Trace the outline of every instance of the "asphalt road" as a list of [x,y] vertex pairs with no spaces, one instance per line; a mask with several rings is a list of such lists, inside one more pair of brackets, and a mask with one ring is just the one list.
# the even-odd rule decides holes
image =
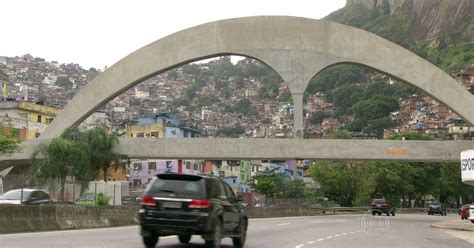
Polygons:
[[[246,247],[274,247],[278,248],[289,247],[293,248],[320,247],[421,247],[474,247],[474,244],[467,242],[451,231],[430,227],[431,223],[444,220],[458,218],[458,215],[436,216],[406,214],[393,217],[376,217],[361,215],[347,215],[258,219],[251,219],[249,229]],[[34,233],[28,233],[4,235],[0,235],[0,248],[61,248],[104,248],[108,247],[117,248],[137,248],[142,246],[137,225],[128,227]],[[204,247],[204,241],[198,236],[194,236],[189,245],[181,245],[175,236],[161,237],[157,247]],[[223,239],[221,247],[233,247],[231,239]]]

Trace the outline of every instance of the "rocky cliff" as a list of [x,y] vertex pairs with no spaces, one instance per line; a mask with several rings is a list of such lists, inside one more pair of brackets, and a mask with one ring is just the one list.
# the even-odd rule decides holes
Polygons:
[[410,38],[414,41],[420,41],[434,39],[440,34],[448,32],[456,32],[459,40],[467,42],[474,42],[474,0],[346,0],[346,7],[355,4],[361,4],[367,9],[372,11],[378,8],[385,8],[392,15],[396,13],[401,7],[406,7],[414,17],[410,32]]

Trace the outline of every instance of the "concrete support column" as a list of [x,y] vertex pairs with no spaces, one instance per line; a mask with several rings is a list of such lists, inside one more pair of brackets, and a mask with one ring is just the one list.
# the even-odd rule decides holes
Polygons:
[[304,134],[303,112],[303,93],[299,93],[294,92],[296,93],[292,93],[293,101],[293,126],[294,138],[297,138],[302,139]]

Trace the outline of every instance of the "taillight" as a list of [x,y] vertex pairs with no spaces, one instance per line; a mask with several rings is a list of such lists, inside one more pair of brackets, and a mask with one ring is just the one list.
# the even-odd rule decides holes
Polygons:
[[383,202],[382,207],[388,207],[388,204],[384,203]]
[[156,206],[156,202],[154,198],[152,197],[154,196],[143,196],[141,200],[141,205],[144,206]]
[[209,208],[211,206],[211,202],[209,200],[205,199],[193,199],[188,206],[190,208],[201,208],[199,209],[205,208]]

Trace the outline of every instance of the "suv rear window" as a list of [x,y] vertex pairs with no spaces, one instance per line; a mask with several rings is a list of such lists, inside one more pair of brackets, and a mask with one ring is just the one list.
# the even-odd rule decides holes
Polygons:
[[376,204],[381,204],[386,203],[385,199],[375,199],[372,201]]
[[186,197],[201,198],[206,198],[206,193],[205,180],[201,177],[197,176],[183,175],[164,175],[159,175],[153,179],[148,188],[146,194],[149,195],[169,197],[172,196]]

